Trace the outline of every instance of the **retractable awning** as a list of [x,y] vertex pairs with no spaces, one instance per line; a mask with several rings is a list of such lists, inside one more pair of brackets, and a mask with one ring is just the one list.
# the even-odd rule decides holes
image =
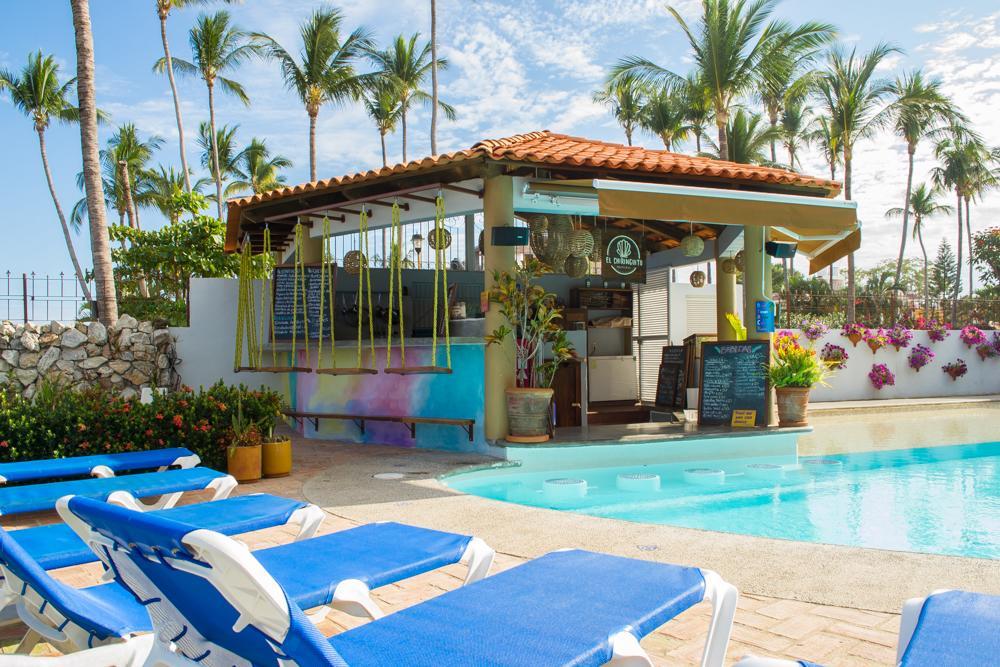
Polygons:
[[561,197],[592,197],[597,199],[599,214],[608,217],[714,224],[771,227],[773,240],[798,242],[800,252],[811,258],[810,273],[816,273],[861,247],[860,225],[857,219],[856,202],[814,197],[700,187],[596,179],[568,181],[538,181],[529,185],[530,192]]

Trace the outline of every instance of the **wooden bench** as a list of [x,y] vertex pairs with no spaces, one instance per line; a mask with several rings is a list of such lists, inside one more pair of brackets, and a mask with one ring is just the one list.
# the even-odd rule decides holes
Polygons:
[[474,440],[474,419],[435,418],[431,417],[388,416],[372,415],[357,415],[321,412],[310,412],[290,410],[285,410],[282,414],[299,422],[306,421],[312,422],[315,429],[319,430],[319,420],[326,419],[351,420],[359,429],[363,435],[366,429],[365,425],[368,421],[398,423],[407,427],[412,438],[416,438],[416,424],[432,424],[460,426],[466,431],[470,442]]

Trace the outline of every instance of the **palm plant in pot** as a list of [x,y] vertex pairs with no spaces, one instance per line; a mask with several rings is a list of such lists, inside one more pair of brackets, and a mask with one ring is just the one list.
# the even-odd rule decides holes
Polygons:
[[553,395],[551,385],[558,367],[573,357],[574,351],[558,321],[562,318],[562,309],[555,305],[555,295],[547,292],[534,282],[548,270],[535,258],[527,258],[513,272],[493,271],[493,286],[489,291],[489,301],[497,303],[507,323],[498,327],[485,337],[487,345],[500,345],[510,336],[513,341],[516,386],[506,389],[509,426],[508,441],[524,443],[545,442],[549,437],[549,418]]
[[769,385],[775,389],[780,427],[804,426],[808,424],[808,408],[810,389],[817,384],[825,384],[825,380],[831,373],[830,365],[819,358],[812,348],[801,346],[795,336],[776,338],[774,346],[775,350],[767,370]]
[[229,445],[227,449],[227,470],[239,482],[255,481],[261,479],[262,465],[261,461],[262,437],[258,424],[246,416],[243,409],[242,395],[237,401],[237,407],[232,417]]

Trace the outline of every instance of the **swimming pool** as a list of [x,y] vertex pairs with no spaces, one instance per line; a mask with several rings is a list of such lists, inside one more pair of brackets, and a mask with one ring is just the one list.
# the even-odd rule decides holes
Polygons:
[[608,518],[810,542],[982,558],[1000,558],[1000,442],[800,458],[795,465],[782,460],[736,458],[599,468],[530,470],[513,467],[483,470],[449,476],[442,481],[456,490],[493,499]]

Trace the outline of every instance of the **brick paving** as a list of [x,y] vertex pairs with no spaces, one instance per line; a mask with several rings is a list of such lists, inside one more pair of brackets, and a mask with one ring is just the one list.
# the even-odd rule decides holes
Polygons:
[[[899,624],[899,615],[751,595],[741,595],[729,652],[730,663],[747,654],[809,660],[831,666],[892,665],[895,659],[895,642]],[[698,665],[711,608],[702,602],[647,637],[642,643],[656,665]],[[375,590],[374,597],[388,614],[461,586],[464,567],[451,566]],[[294,475],[241,485],[235,493],[266,493],[303,498],[303,482],[329,465],[316,441],[296,440]],[[294,529],[273,528],[241,536],[240,540],[255,549],[286,543],[294,537]],[[78,587],[99,583],[101,569],[96,563],[53,572],[58,579]],[[318,625],[323,634],[331,635],[362,624],[364,620],[335,611]],[[51,512],[4,519],[3,526],[9,529],[54,522],[58,518]],[[15,624],[0,629],[0,644],[5,652],[11,651],[25,628]],[[329,513],[320,534],[344,529],[356,524]],[[522,558],[498,553],[492,572],[498,572],[523,562]],[[58,655],[51,647],[42,644],[34,652],[39,655]],[[191,502],[199,499],[196,494],[190,494]]]

